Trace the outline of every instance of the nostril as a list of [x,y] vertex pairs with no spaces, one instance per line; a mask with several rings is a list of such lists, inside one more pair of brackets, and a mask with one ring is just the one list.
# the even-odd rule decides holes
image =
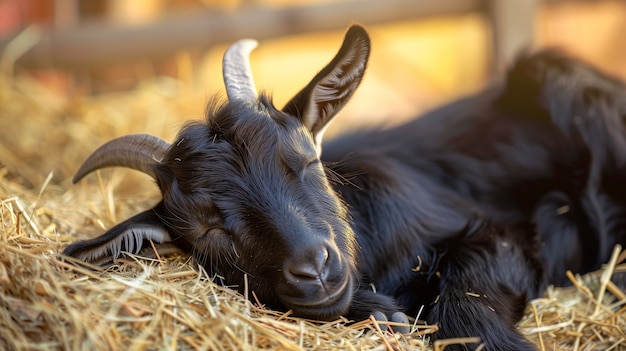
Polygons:
[[341,259],[340,253],[332,243],[323,243],[319,245],[308,245],[304,247],[294,248],[290,255],[282,265],[282,277],[277,280],[276,291],[281,301],[299,315],[311,313],[317,314],[319,309],[334,309],[337,304],[343,306],[352,299],[352,275],[346,262]]
[[327,248],[322,248],[314,251],[313,250],[301,256],[293,258],[287,268],[287,271],[296,278],[305,279],[315,279],[319,278],[323,275],[329,255]]

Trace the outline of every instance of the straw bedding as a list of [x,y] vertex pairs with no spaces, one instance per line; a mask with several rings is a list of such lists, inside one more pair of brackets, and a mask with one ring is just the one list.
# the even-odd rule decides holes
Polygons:
[[[90,97],[73,94],[71,99],[58,95],[26,76],[0,81],[0,349],[13,350],[64,349],[138,350],[199,349],[224,350],[260,349],[298,350],[303,349],[342,350],[443,350],[446,344],[471,340],[446,340],[429,344],[429,335],[438,328],[416,320],[409,335],[391,334],[372,319],[349,325],[345,319],[322,324],[263,309],[251,292],[244,296],[212,283],[204,271],[185,255],[146,258],[128,257],[105,269],[90,267],[58,258],[62,248],[71,241],[95,236],[117,221],[152,205],[158,198],[156,187],[144,176],[125,171],[103,171],[73,187],[69,180],[72,173],[91,150],[112,137],[135,132],[148,132],[170,140],[184,119],[201,118],[205,95],[179,94],[175,82],[164,80],[149,81],[131,92]],[[626,269],[625,256],[617,247],[613,258],[602,271],[582,277],[571,276],[573,287],[548,290],[545,297],[532,301],[519,328],[543,350],[626,350],[626,296],[610,282],[611,272]]]

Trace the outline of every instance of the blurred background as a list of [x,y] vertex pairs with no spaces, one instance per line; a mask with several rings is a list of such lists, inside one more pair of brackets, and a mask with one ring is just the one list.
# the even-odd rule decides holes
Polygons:
[[491,0],[347,0],[339,1],[316,0],[0,0],[0,177],[36,187],[54,170],[55,183],[68,182],[73,172],[89,153],[106,140],[123,134],[148,132],[172,141],[177,130],[188,119],[202,119],[205,104],[217,94],[223,94],[221,58],[226,46],[241,37],[257,38],[261,43],[251,56],[257,87],[272,93],[279,108],[328,62],[340,46],[344,31],[352,23],[364,24],[372,36],[373,50],[367,75],[360,89],[330,131],[331,135],[342,129],[371,124],[394,124],[458,97],[477,91],[496,78],[518,53],[548,47],[558,47],[597,66],[603,71],[626,79],[626,1],[622,0]]

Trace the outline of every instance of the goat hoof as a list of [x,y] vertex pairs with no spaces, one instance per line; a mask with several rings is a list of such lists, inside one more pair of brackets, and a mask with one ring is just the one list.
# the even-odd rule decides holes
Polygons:
[[399,323],[403,325],[396,325],[392,326],[392,328],[395,332],[403,334],[408,334],[410,331],[410,324],[408,318],[406,314],[402,312],[394,312],[391,316],[391,322]]
[[387,322],[388,320],[385,314],[380,311],[374,311],[373,310],[372,315],[376,321],[381,322]]
[[[388,319],[386,315],[380,311],[373,311],[372,315],[379,325],[382,330],[386,330],[390,327],[393,332],[398,333],[405,334],[410,332],[408,317],[402,312],[395,312],[391,315],[391,319]],[[398,325],[389,326],[388,321],[396,323],[400,323],[405,324],[400,326]]]

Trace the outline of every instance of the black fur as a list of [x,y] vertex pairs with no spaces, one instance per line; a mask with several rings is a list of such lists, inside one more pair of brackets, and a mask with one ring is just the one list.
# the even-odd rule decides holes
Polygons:
[[[277,309],[293,309],[295,315],[317,319],[333,319],[342,315],[361,320],[376,312],[388,317],[400,310],[414,317],[424,305],[424,319],[441,325],[435,337],[480,336],[489,350],[531,350],[535,347],[514,329],[529,298],[539,297],[549,283],[565,284],[565,270],[583,273],[600,268],[615,244],[625,244],[626,191],[621,182],[626,178],[626,140],[622,121],[626,118],[626,87],[582,63],[550,51],[521,58],[509,72],[504,83],[479,94],[450,104],[395,129],[352,132],[325,144],[321,162],[316,140],[359,83],[365,65],[355,57],[367,60],[369,41],[363,28],[352,26],[337,57],[281,111],[265,95],[254,102],[230,102],[211,106],[205,123],[191,123],[184,128],[154,171],[164,199],[148,216],[153,226],[167,228],[172,240],[188,250],[221,283],[243,289],[246,274],[249,287],[264,304]],[[73,256],[137,224],[131,220],[111,229],[102,240],[70,245],[64,253]],[[360,74],[345,74],[352,84],[336,88],[334,100],[326,97],[329,82],[339,82],[333,77],[356,68]]]

